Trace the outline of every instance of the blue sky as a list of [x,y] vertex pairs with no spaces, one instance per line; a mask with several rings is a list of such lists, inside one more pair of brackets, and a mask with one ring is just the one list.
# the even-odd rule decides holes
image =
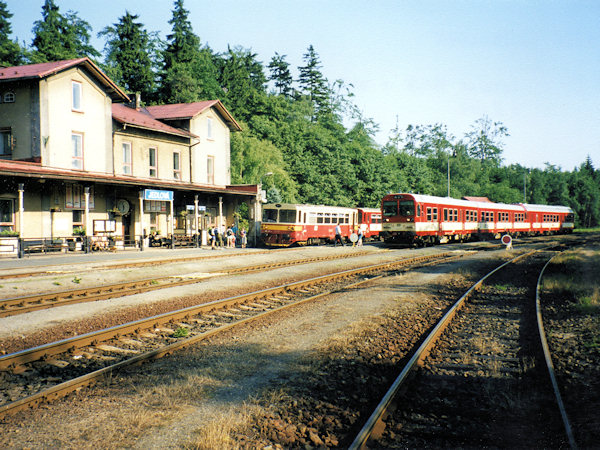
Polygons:
[[[418,1],[382,0],[363,1],[311,0],[298,1],[280,0],[230,1],[185,0],[195,33],[216,52],[226,51],[228,44],[252,49],[266,66],[274,53],[286,55],[295,75],[308,46],[312,44],[321,59],[323,73],[331,82],[340,79],[354,86],[354,101],[365,117],[370,117],[381,127],[376,141],[384,145],[396,123],[402,131],[409,125],[445,124],[452,135],[461,139],[478,118],[486,116],[505,125],[511,135],[504,140],[504,163],[543,168],[546,162],[570,171],[590,155],[596,167],[600,167],[600,2],[571,0],[460,0]],[[137,15],[148,31],[158,31],[163,38],[168,33],[173,1],[153,0],[103,1],[55,0],[62,13],[72,10],[92,26],[94,35],[107,25],[115,23],[127,11]],[[43,0],[5,0],[12,15],[13,37],[31,44],[33,22],[40,19]],[[100,50],[104,43],[94,38],[94,45]]]

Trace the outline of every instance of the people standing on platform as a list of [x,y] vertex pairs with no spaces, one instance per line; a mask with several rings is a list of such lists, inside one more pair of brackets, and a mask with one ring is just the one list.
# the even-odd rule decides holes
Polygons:
[[222,227],[215,227],[215,228],[217,231],[217,239],[219,248],[223,249],[223,238],[225,231],[224,226],[220,226]]
[[213,249],[213,251],[216,247],[216,242],[215,227],[209,227],[208,234],[209,232],[209,238],[211,245],[211,249]]
[[358,229],[358,235],[357,246],[361,246],[363,245],[363,241],[364,233],[361,225]]
[[246,248],[247,244],[247,234],[245,228],[242,228],[240,234],[241,232],[241,246],[242,248]]
[[342,232],[339,223],[337,223],[335,229],[335,237],[334,246],[337,246],[338,241],[342,246],[346,246],[345,245],[342,239]]

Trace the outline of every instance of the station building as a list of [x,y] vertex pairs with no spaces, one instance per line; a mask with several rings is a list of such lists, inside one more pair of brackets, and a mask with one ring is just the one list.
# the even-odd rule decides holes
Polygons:
[[[182,242],[196,236],[205,242],[207,227],[232,225],[242,202],[248,204],[252,220],[260,215],[259,187],[255,185],[230,185],[230,132],[241,132],[241,127],[219,100],[141,107],[139,96],[132,100],[88,58],[71,60],[21,66],[0,69],[0,234],[16,234],[25,239],[43,238],[62,242],[75,235],[83,235],[99,245],[109,239],[118,246],[149,245],[148,236],[153,235]],[[255,229],[250,229],[249,236],[255,236]]]

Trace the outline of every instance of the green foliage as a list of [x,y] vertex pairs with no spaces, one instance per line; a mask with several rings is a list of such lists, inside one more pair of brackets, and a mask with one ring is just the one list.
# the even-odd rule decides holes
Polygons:
[[189,334],[189,329],[185,327],[178,327],[176,331],[174,332],[173,336],[174,338],[178,338],[187,337]]
[[112,26],[108,26],[98,35],[106,38],[105,53],[105,69],[110,77],[116,82],[126,88],[129,92],[142,94],[142,98],[146,100],[154,97],[155,80],[156,76],[153,68],[158,57],[159,41],[155,34],[148,33],[144,28],[143,24],[136,22],[139,16],[127,12]]
[[188,18],[189,12],[185,9],[183,0],[176,0],[172,18],[169,22],[172,26],[172,33],[167,36],[167,45],[162,54],[162,70],[160,74],[160,81],[158,87],[158,98],[165,103],[181,103],[220,98],[224,95],[217,79],[218,73],[213,61],[213,55],[209,48],[201,48],[200,39],[194,32]]
[[91,27],[88,22],[79,18],[75,12],[70,11],[65,15],[60,14],[58,7],[53,0],[45,0],[42,10],[42,20],[36,21],[33,28],[34,37],[32,44],[33,50],[30,56],[31,62],[36,63],[64,60],[85,57],[99,57],[100,53],[90,44],[90,37]]
[[6,2],[0,1],[0,66],[5,66],[7,67],[20,65],[25,62],[25,50],[15,41],[10,40],[10,36],[12,32],[12,27],[9,20],[13,17],[13,14],[8,11]]

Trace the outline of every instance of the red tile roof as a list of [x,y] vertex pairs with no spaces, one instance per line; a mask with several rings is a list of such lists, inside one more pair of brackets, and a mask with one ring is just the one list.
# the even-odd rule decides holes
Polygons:
[[10,67],[6,68],[0,68],[0,82],[5,81],[10,81],[22,79],[42,79],[60,72],[80,65],[84,67],[104,85],[108,92],[112,94],[114,100],[129,102],[127,94],[122,90],[96,65],[88,57],[76,59],[59,61]]
[[235,120],[231,114],[219,100],[208,100],[199,102],[162,105],[151,106],[147,107],[148,112],[154,117],[158,119],[165,120],[190,119],[200,114],[209,108],[214,107],[219,113],[232,131],[242,131],[241,127]]
[[174,120],[175,119],[190,118],[194,117],[220,101],[217,100],[211,100],[209,101],[205,101],[190,103],[171,104],[151,106],[146,107],[148,110],[155,118],[160,119]]
[[118,122],[139,128],[151,130],[185,137],[194,137],[196,136],[187,131],[172,127],[154,118],[144,109],[137,110],[121,104],[112,104],[112,118]]
[[464,200],[478,202],[492,202],[486,197],[479,197],[463,196],[462,199]]

